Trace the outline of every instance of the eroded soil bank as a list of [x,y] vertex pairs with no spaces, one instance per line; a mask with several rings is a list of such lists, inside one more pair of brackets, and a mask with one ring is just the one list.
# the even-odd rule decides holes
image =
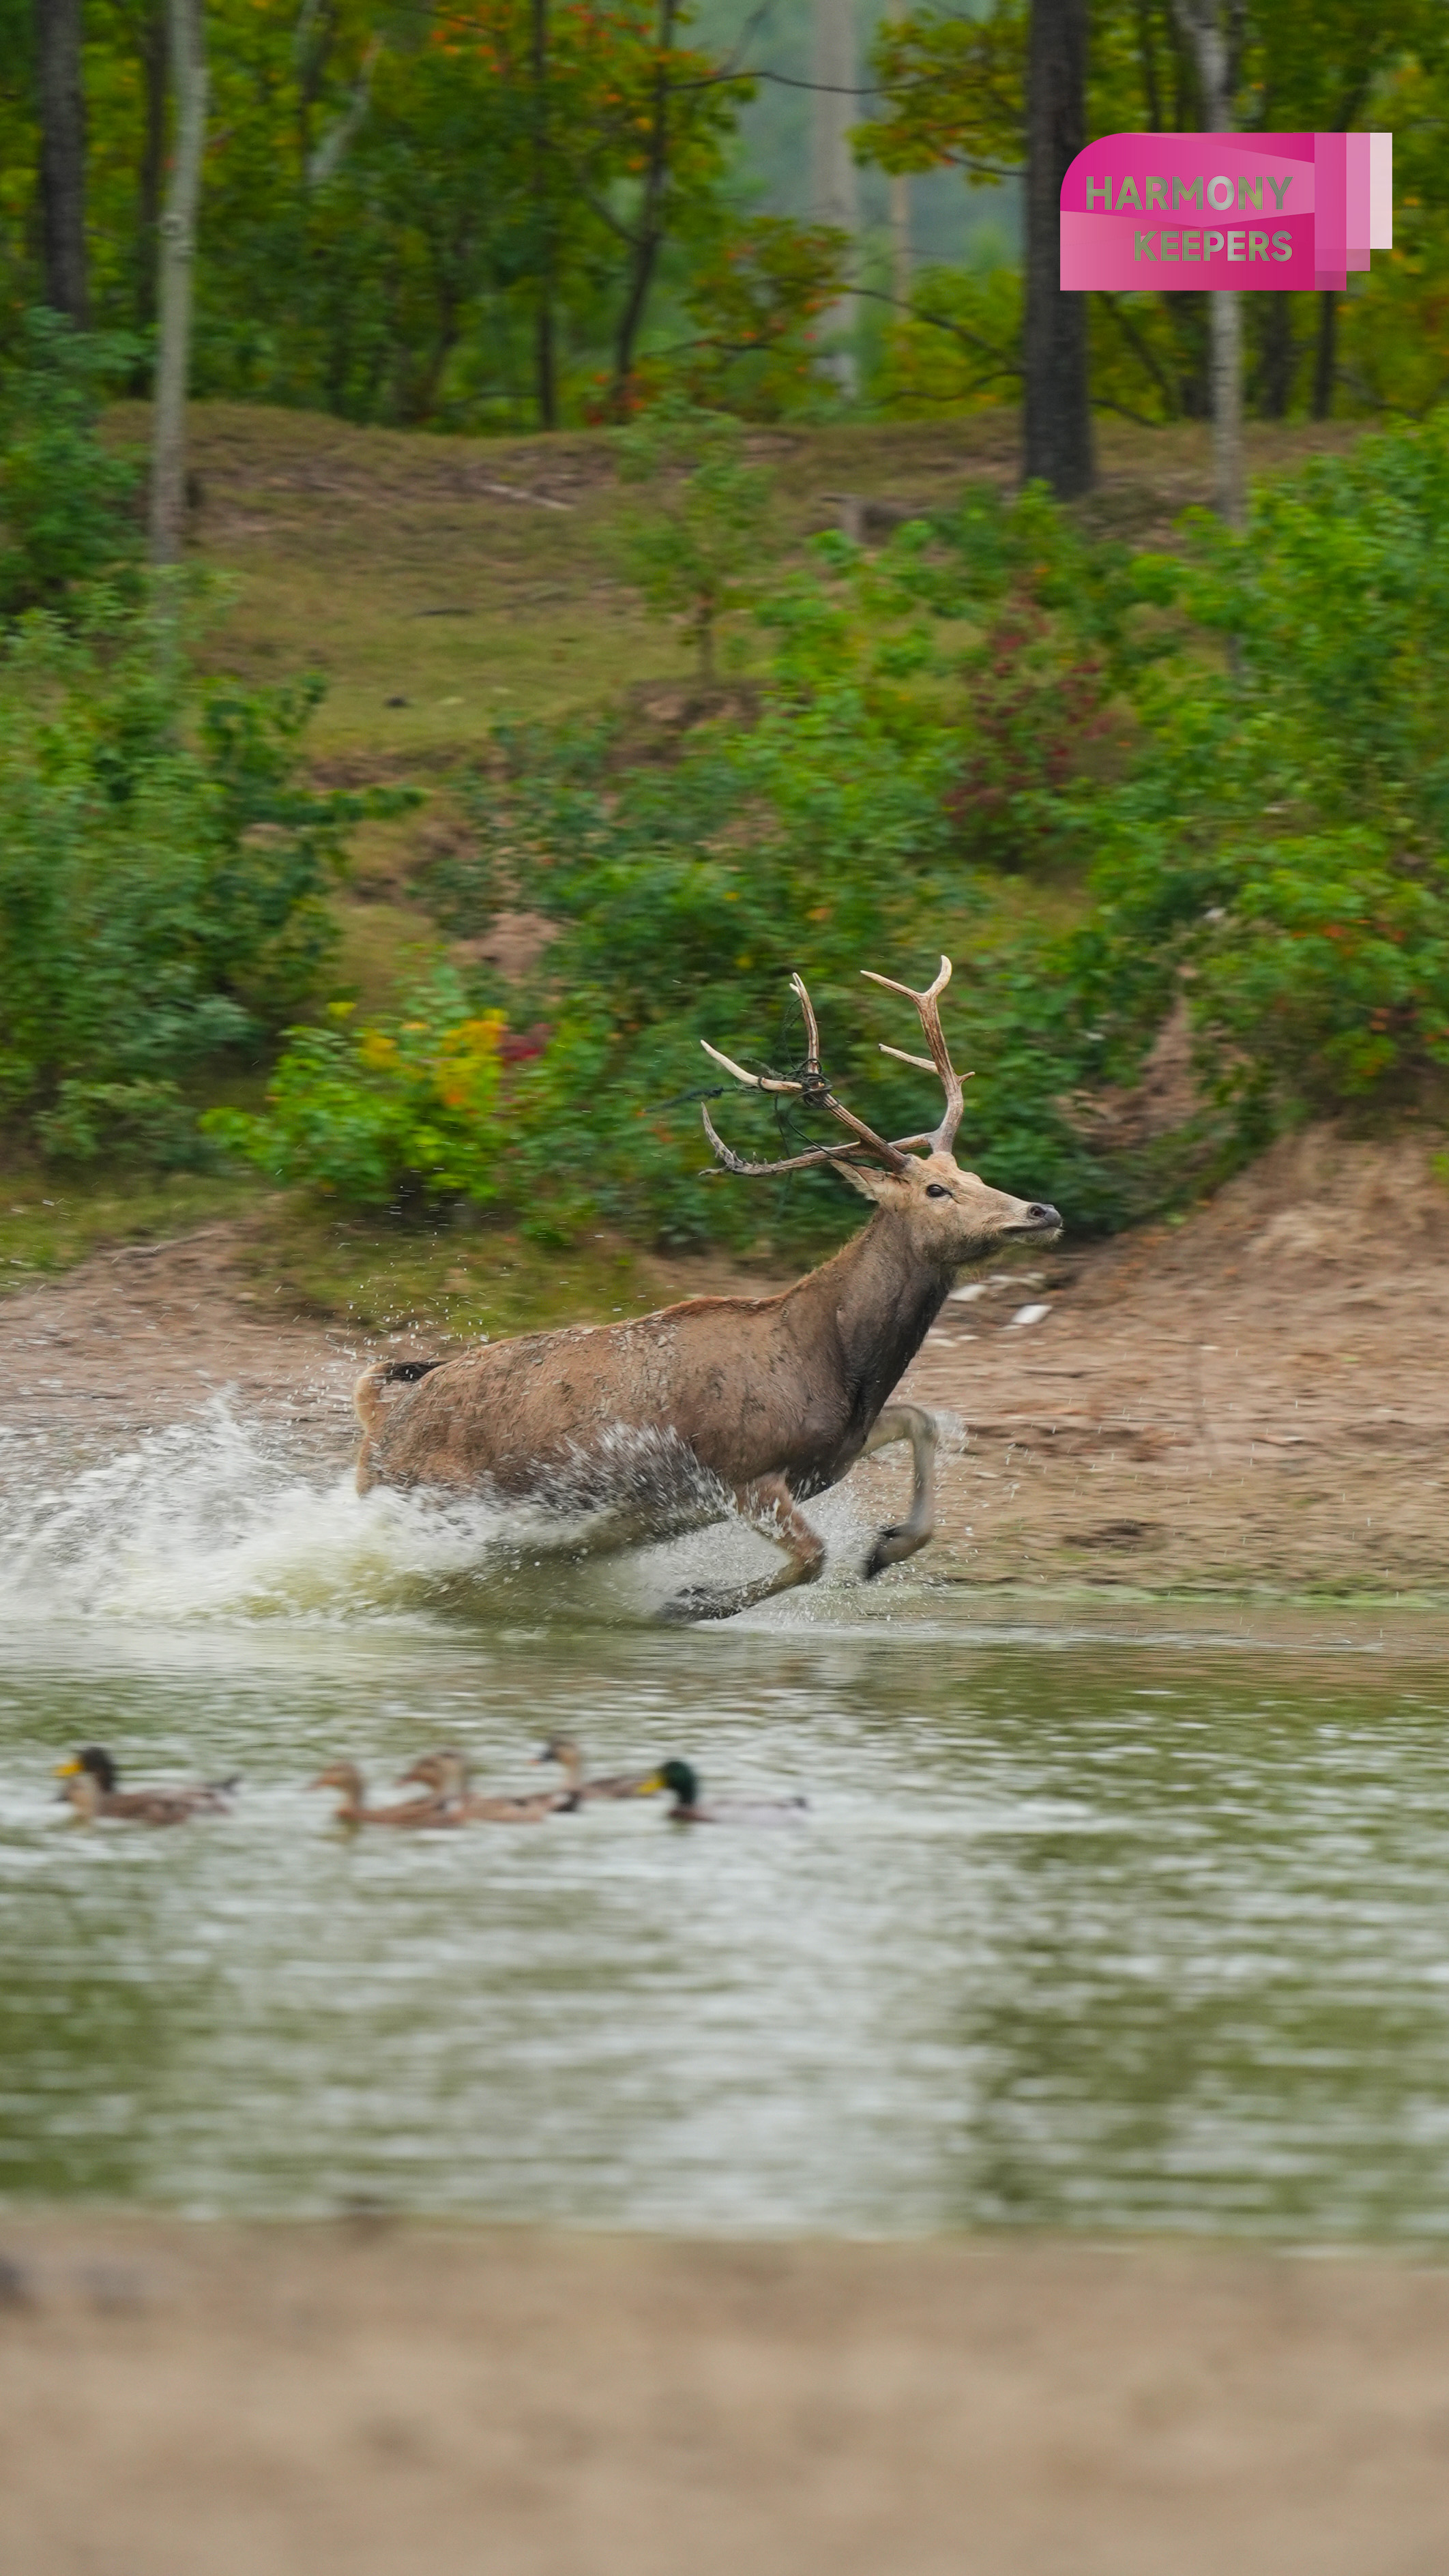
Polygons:
[[[1346,1142],[1321,1129],[1285,1142],[1188,1222],[1091,1248],[1065,1244],[1037,1270],[986,1267],[985,1293],[948,1304],[905,1389],[961,1418],[969,1435],[964,1453],[945,1460],[940,1535],[922,1569],[990,1586],[1449,1597],[1449,1537],[1445,1515],[1449,1383],[1442,1362],[1449,1316],[1449,1190],[1433,1168],[1438,1139],[1412,1138],[1389,1147]],[[189,1416],[223,1390],[241,1415],[287,1430],[310,1454],[343,1467],[353,1438],[349,1386],[379,1340],[287,1310],[243,1255],[240,1229],[219,1224],[175,1244],[103,1254],[59,1282],[13,1295],[0,1308],[7,1476],[44,1474]],[[904,1492],[904,1468],[890,1455],[858,1472],[863,1508],[889,1518]],[[659,1267],[659,1300],[728,1281],[705,1265]],[[398,1335],[397,1349],[440,1346]]]
[[1449,2552],[1443,2430],[1449,2405],[1449,2273],[1381,2262],[971,2240],[923,2245],[737,2245],[485,2234],[345,2220],[330,2228],[239,2228],[76,2216],[8,2218],[0,2228],[0,2567],[12,2576],[453,2576],[739,2576],[1164,2576],[1427,2576]]

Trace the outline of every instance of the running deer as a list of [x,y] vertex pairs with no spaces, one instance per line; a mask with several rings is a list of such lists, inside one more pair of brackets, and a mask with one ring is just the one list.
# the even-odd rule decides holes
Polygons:
[[725,1618],[822,1573],[825,1547],[798,1505],[838,1483],[858,1459],[896,1441],[910,1441],[915,1481],[907,1519],[878,1532],[863,1572],[868,1579],[923,1547],[933,1533],[935,1423],[917,1406],[888,1400],[940,1310],[958,1270],[1004,1241],[1048,1241],[1061,1230],[1056,1208],[1007,1196],[958,1166],[952,1151],[964,1100],[941,1027],[939,1003],[952,971],[946,958],[923,993],[876,974],[868,978],[914,1003],[930,1054],[881,1050],[940,1078],[946,1109],[934,1130],[891,1141],[876,1134],[835,1097],[821,1069],[818,1024],[803,982],[792,977],[808,1043],[798,1079],[750,1074],[703,1040],[707,1054],[738,1082],[835,1118],[848,1137],[769,1163],[745,1161],[720,1139],[705,1107],[702,1121],[717,1160],[734,1175],[757,1177],[828,1164],[875,1204],[872,1219],[838,1253],[787,1290],[769,1297],[701,1296],[612,1327],[580,1326],[474,1346],[446,1361],[381,1362],[362,1374],[354,1394],[362,1429],[357,1483],[547,1501],[574,1494],[613,1503],[592,1544],[624,1545],[672,1537],[735,1513],[783,1550],[783,1563],[753,1580],[694,1586],[666,1604],[667,1619]]

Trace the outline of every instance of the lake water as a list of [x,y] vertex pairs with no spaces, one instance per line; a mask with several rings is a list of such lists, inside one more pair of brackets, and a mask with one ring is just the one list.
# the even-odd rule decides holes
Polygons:
[[[681,1567],[755,1544],[719,1533],[651,1566],[579,1567],[543,1556],[532,1536],[319,1485],[218,1417],[89,1477],[11,1479],[0,1539],[0,2199],[87,2199],[211,2212],[320,2213],[354,2205],[647,2230],[908,2234],[995,2226],[1224,2232],[1316,2242],[1449,2236],[1449,1700],[1438,1622],[1389,1615],[1023,1606],[920,1579],[862,1589],[843,1579],[720,1628],[662,1632],[645,1614]],[[487,1783],[536,1786],[528,1756],[551,1728],[574,1730],[599,1769],[686,1753],[720,1792],[809,1796],[803,1831],[673,1830],[658,1803],[602,1805],[532,1830],[341,1835],[307,1778],[350,1753],[381,1787],[431,1744],[462,1743]],[[87,1739],[108,1744],[136,1775],[244,1773],[235,1814],[170,1832],[78,1828],[55,1800],[54,1762]],[[849,1513],[832,1498],[834,1536],[849,1557]]]

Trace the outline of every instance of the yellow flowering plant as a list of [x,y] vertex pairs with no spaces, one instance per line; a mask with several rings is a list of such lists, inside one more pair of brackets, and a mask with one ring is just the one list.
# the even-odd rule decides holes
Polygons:
[[269,1086],[266,1109],[259,1115],[217,1109],[202,1121],[209,1135],[283,1181],[309,1186],[350,1205],[377,1206],[460,1199],[483,1205],[497,1197],[503,1122],[501,1099],[503,1012],[470,1013],[458,977],[442,969],[414,993],[398,1017],[354,1026],[352,1004],[334,1002],[323,1025],[293,1028]]

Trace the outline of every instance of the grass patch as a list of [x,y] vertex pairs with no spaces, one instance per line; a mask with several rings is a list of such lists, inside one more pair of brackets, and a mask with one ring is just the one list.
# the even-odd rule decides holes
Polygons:
[[145,1174],[119,1182],[113,1167],[103,1175],[59,1178],[34,1171],[0,1177],[0,1294],[11,1292],[72,1268],[95,1252],[114,1246],[185,1234],[208,1222],[247,1216],[254,1210],[264,1185],[244,1175]]
[[504,1229],[417,1228],[359,1217],[336,1218],[299,1193],[271,1198],[241,1251],[241,1259],[259,1302],[275,1299],[285,1307],[383,1332],[413,1328],[437,1338],[493,1338],[580,1321],[605,1323],[650,1311],[662,1301],[658,1275],[613,1235],[585,1239],[564,1251],[545,1250]]
[[[437,776],[480,753],[495,722],[592,709],[652,680],[687,681],[694,658],[684,635],[649,618],[616,570],[610,531],[631,496],[618,485],[607,431],[497,440],[364,428],[314,413],[232,403],[191,405],[188,460],[204,495],[191,525],[191,557],[228,576],[234,603],[207,648],[211,664],[254,684],[320,668],[330,690],[309,734],[309,748],[332,775]],[[752,430],[747,450],[778,478],[781,569],[810,532],[840,523],[842,494],[855,494],[896,516],[948,506],[970,481],[1015,482],[1019,439],[1016,412],[1008,408],[940,422],[853,422]],[[1182,510],[1211,500],[1210,434],[1197,422],[1152,429],[1099,420],[1100,487],[1081,509],[1087,527],[1147,546],[1167,542]],[[1253,474],[1286,473],[1314,453],[1351,446],[1366,423],[1249,424],[1246,447]],[[129,402],[112,408],[107,431],[119,444],[146,447],[150,408]]]

